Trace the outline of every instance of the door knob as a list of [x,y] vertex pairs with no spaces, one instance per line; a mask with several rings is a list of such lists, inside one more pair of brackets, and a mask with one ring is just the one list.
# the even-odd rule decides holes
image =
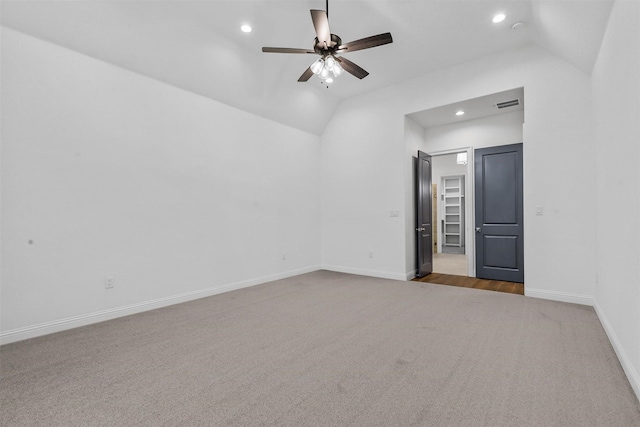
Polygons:
[[479,233],[481,232],[481,228],[480,227],[476,227],[476,232]]

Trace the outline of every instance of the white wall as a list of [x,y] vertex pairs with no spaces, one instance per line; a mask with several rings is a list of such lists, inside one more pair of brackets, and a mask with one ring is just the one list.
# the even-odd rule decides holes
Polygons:
[[[384,99],[376,97],[377,91],[371,104],[360,109],[360,98],[345,100],[336,112],[322,137],[321,155],[322,209],[322,267],[330,270],[406,280],[405,258],[396,255],[405,252],[404,229],[406,211],[403,207],[405,194],[403,169],[409,164],[404,156],[405,150],[403,139],[405,123],[403,115],[386,116],[387,105]],[[400,217],[390,217],[390,210],[400,210]]]
[[614,6],[596,65],[593,72],[593,102],[596,122],[597,150],[597,202],[594,206],[597,211],[597,262],[596,309],[637,395],[640,396],[640,171],[640,18],[640,2],[617,1]]
[[[7,29],[2,29],[2,214],[1,339],[6,342],[273,279],[319,268],[320,259],[319,138]],[[115,289],[105,290],[104,279],[114,274]]]
[[[534,296],[591,304],[595,280],[595,233],[584,233],[595,228],[593,199],[595,156],[589,77],[571,65],[541,49],[531,47],[508,51],[427,75],[342,102],[322,137],[322,152],[323,266],[387,277],[406,277],[410,258],[414,256],[408,236],[415,224],[405,221],[399,222],[385,214],[390,210],[401,206],[411,211],[413,202],[407,187],[410,181],[405,142],[406,114],[524,86],[526,102],[524,131],[525,205],[525,272],[526,292]],[[545,206],[545,215],[537,218],[534,210],[537,205]],[[370,248],[380,255],[369,260],[366,255]],[[558,177],[565,177],[565,186],[557,186]]]
[[524,110],[518,111],[445,125],[432,127],[425,130],[426,148],[430,153],[454,149],[470,147],[479,148],[511,144],[523,142],[523,132]]
[[439,191],[441,188],[441,180],[442,176],[461,175],[465,175],[466,173],[467,165],[457,163],[457,153],[451,154],[441,155],[433,157],[432,173],[433,179],[433,183],[438,185]]

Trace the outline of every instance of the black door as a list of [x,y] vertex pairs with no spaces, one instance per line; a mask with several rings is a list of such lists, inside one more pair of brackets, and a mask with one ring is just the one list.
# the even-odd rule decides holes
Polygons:
[[476,276],[480,278],[524,283],[523,224],[523,155],[522,144],[509,145],[475,150],[475,178]]
[[417,273],[418,277],[422,277],[432,272],[433,266],[432,227],[432,201],[431,166],[431,156],[418,150],[418,160],[416,178],[417,180],[416,185],[417,195],[416,199],[417,213],[416,235],[417,245]]

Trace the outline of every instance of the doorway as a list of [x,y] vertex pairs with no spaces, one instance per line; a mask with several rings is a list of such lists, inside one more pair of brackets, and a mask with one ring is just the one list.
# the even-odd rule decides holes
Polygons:
[[433,252],[433,273],[461,276],[471,276],[467,247],[467,224],[471,224],[467,214],[473,211],[467,207],[467,187],[468,165],[466,159],[467,151],[456,151],[432,156],[433,230],[434,241]]

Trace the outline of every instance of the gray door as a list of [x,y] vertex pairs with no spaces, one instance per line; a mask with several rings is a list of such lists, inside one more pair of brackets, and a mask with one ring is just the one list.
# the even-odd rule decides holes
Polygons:
[[475,201],[476,249],[476,276],[480,278],[524,283],[523,228],[523,158],[522,144],[509,145],[475,150]]
[[416,199],[417,213],[416,239],[417,241],[417,273],[418,277],[422,277],[432,272],[433,266],[432,225],[432,194],[431,165],[431,156],[418,150],[418,161],[416,177],[417,180],[416,185],[417,195]]

